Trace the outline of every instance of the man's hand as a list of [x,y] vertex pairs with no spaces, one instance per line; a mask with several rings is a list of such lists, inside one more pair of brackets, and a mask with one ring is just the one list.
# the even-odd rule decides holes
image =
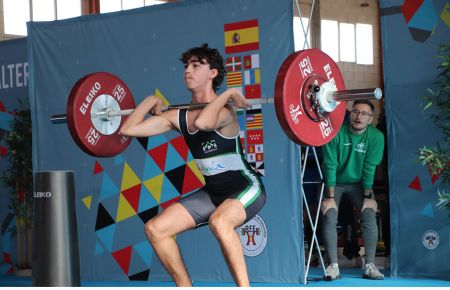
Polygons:
[[229,92],[229,96],[232,101],[235,108],[240,108],[245,109],[251,107],[250,103],[247,101],[240,91],[234,88],[232,88],[227,90],[228,94]]
[[361,213],[364,209],[368,208],[373,209],[376,213],[377,209],[377,204],[376,200],[372,199],[370,199],[364,198],[363,205],[362,204]]
[[322,214],[324,214],[330,209],[335,208],[337,212],[338,211],[335,199],[333,198],[325,198],[322,202],[321,208]]
[[164,105],[163,101],[159,98],[153,95],[146,97],[146,101],[152,102],[150,101],[154,100],[152,101],[156,103],[150,111],[151,114],[154,115],[161,115],[161,107],[165,106]]

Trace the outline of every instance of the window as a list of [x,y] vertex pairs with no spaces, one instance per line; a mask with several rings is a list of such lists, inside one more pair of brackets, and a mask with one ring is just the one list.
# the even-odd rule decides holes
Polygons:
[[[31,21],[49,21],[57,19],[62,19],[74,17],[81,15],[81,0],[3,0],[4,30],[5,34],[20,35],[25,36],[27,35],[26,22]],[[32,8],[30,10],[30,3]]]
[[355,23],[339,23],[338,21],[330,20],[321,20],[321,49],[331,57],[335,62],[355,62],[358,64],[373,65],[373,27],[369,24]]
[[356,26],[356,55],[357,63],[361,64],[372,65],[373,63],[373,36],[372,25],[367,24],[363,24],[357,23]]
[[30,20],[30,6],[29,0],[3,0],[4,30],[5,34],[20,35],[26,35],[27,30],[26,29],[26,22]]
[[[57,19],[65,19],[80,16],[81,14],[81,1],[79,0],[56,0],[57,4],[57,14],[56,12]],[[33,0],[36,1],[40,1],[38,0]]]
[[355,62],[355,25],[348,23],[339,23],[339,57],[340,61]]
[[54,0],[42,0],[36,1],[36,0],[32,2],[33,20],[34,21],[49,21],[54,20],[56,19],[56,15],[55,10],[56,9],[55,4],[56,4]]
[[339,61],[339,46],[338,48],[339,38],[338,25],[337,21],[327,20],[321,20],[321,50],[328,54],[335,62]]
[[100,0],[100,13],[104,13],[124,10],[154,5],[166,3],[165,1],[149,0]]
[[[305,49],[310,48],[310,37],[311,23],[308,30],[309,18],[302,17],[301,22],[300,21],[300,17],[295,16],[293,20],[293,24],[294,42],[295,51],[297,51]],[[307,40],[307,45],[305,42],[305,33],[308,28]],[[302,29],[302,25],[303,23],[303,27]]]

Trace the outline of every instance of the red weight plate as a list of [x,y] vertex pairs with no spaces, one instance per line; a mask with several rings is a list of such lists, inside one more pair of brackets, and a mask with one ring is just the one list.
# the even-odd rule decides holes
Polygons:
[[[131,141],[130,137],[124,136],[119,134],[119,130],[109,135],[105,135],[101,133],[94,127],[91,117],[91,108],[94,101],[97,97],[105,94],[115,99],[119,104],[121,110],[130,109],[134,109],[135,105],[132,94],[124,82],[117,77],[107,72],[97,72],[85,76],[78,81],[72,89],[68,100],[66,113],[69,130],[73,138],[82,150],[91,155],[98,157],[108,157],[115,156],[124,151]],[[120,125],[124,123],[125,117],[121,118]]]
[[282,64],[277,75],[275,86],[275,94],[274,101],[278,120],[284,131],[292,141],[298,144],[306,146],[321,146],[331,141],[338,132],[345,116],[345,102],[341,102],[334,111],[327,116],[320,118],[317,115],[311,108],[311,104],[304,100],[309,100],[308,96],[309,88],[305,88],[312,82],[319,86],[326,81],[334,82],[336,86],[337,90],[344,90],[345,86],[344,81],[337,65],[329,56],[320,50],[316,49],[308,49],[292,53]]

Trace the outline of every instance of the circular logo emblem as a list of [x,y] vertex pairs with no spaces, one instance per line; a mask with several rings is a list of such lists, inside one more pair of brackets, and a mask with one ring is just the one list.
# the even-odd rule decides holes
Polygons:
[[249,221],[236,229],[241,241],[243,247],[244,255],[251,257],[257,256],[265,249],[267,242],[267,229],[265,224],[262,218],[258,214]]
[[432,230],[428,230],[423,234],[422,238],[422,242],[425,247],[430,250],[437,248],[440,242],[439,235],[436,231]]

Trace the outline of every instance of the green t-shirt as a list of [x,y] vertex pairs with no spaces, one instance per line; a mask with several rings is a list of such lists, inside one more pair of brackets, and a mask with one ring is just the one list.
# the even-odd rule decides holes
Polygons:
[[373,184],[376,166],[381,162],[383,156],[384,144],[384,134],[372,125],[368,126],[364,133],[360,134],[353,134],[349,128],[349,124],[344,123],[337,135],[328,143],[322,147],[323,158],[324,160],[322,165],[324,172],[326,186],[333,187],[338,183],[353,183],[362,182],[364,189],[371,189]]

